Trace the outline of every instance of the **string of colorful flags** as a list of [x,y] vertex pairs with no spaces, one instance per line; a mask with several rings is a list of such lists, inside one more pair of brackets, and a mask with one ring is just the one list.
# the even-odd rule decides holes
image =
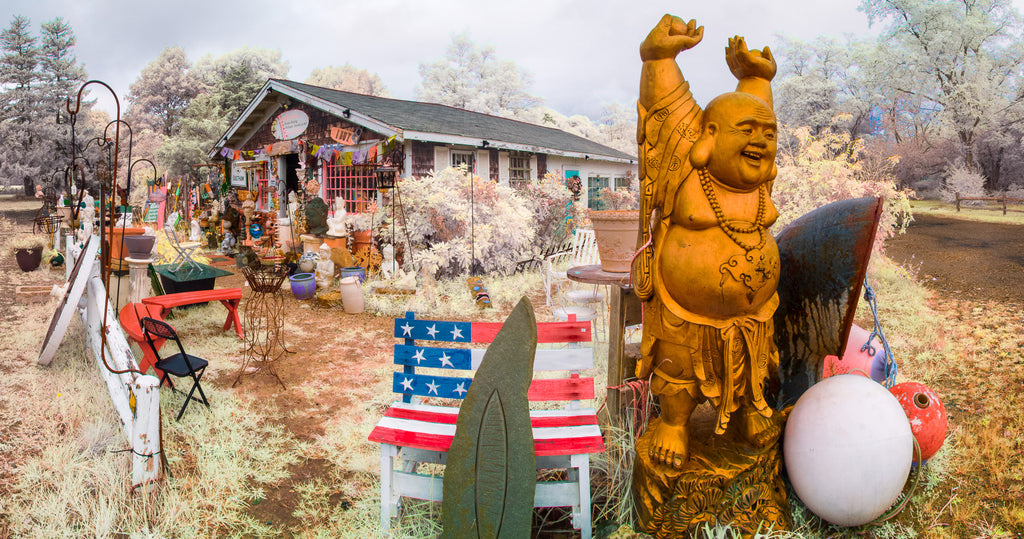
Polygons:
[[334,162],[345,166],[369,163],[376,163],[383,156],[394,150],[397,144],[397,134],[384,140],[370,141],[351,145],[335,144],[318,145],[309,144],[304,141],[287,141],[271,144],[265,147],[252,150],[237,150],[224,146],[220,152],[222,157],[234,160],[252,160],[264,155],[280,155],[286,153],[304,152],[308,155],[329,163]]

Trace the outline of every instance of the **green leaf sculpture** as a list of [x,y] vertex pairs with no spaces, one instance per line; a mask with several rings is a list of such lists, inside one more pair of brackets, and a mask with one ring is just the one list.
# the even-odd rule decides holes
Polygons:
[[524,297],[514,309],[487,350],[460,409],[454,438],[449,451],[443,482],[442,538],[464,538],[529,537],[536,478],[536,465],[527,394],[532,379],[537,337],[536,319],[530,302]]

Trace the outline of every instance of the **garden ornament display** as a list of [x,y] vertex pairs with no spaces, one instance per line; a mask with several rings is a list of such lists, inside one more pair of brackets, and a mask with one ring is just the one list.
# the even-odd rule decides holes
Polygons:
[[385,280],[391,280],[393,269],[397,269],[396,267],[394,256],[394,247],[390,244],[382,246],[382,261],[380,267],[380,277]]
[[325,243],[319,247],[319,258],[316,264],[316,268],[315,273],[316,277],[317,287],[323,289],[329,288],[333,284],[335,266],[331,258],[331,248]]
[[230,231],[231,230],[226,229],[224,233],[224,238],[221,244],[221,251],[224,255],[232,252],[236,243],[234,236]]
[[837,201],[795,220],[774,239],[768,229],[779,217],[770,196],[776,173],[776,119],[773,111],[771,83],[777,67],[769,49],[748,50],[742,37],[731,38],[725,50],[727,64],[738,81],[735,91],[714,98],[703,111],[696,103],[675,59],[677,54],[700,43],[704,28],[666,14],[640,45],[642,67],[638,107],[638,135],[641,188],[639,249],[632,263],[632,285],[645,306],[638,378],[649,379],[651,392],[660,400],[661,412],[637,441],[633,489],[643,531],[659,537],[690,536],[701,526],[728,522],[739,530],[788,529],[791,525],[779,441],[786,415],[801,394],[820,379],[826,354],[842,357],[882,206],[880,199],[868,198]]
[[77,236],[77,240],[80,244],[84,244],[86,239],[92,236],[95,218],[95,210],[94,199],[87,191],[84,195],[80,204],[79,218],[80,226]]
[[[638,457],[650,466],[648,473],[639,473],[633,483],[641,493],[641,516],[649,522],[664,500],[656,485],[679,477],[692,452],[687,422],[699,403],[710,402],[714,409],[714,434],[722,436],[728,427],[754,450],[754,461],[763,457],[755,452],[775,444],[781,432],[781,422],[766,400],[765,389],[778,367],[778,353],[773,340],[773,315],[778,304],[779,251],[768,229],[779,216],[769,196],[776,173],[776,125],[770,83],[777,69],[769,49],[749,51],[742,37],[730,38],[725,59],[738,82],[736,90],[713,99],[703,111],[697,106],[675,60],[677,54],[700,43],[704,28],[666,14],[640,45],[642,68],[638,107],[641,191],[641,237],[644,248],[635,259],[631,275],[637,295],[647,303],[637,377],[650,380],[651,392],[660,399],[662,415],[651,423],[637,444]],[[776,529],[787,527],[785,491],[774,491],[774,479],[750,485],[775,499],[760,517]],[[669,535],[683,530],[661,529],[660,533]],[[708,463],[710,469],[722,468],[722,463]]]
[[307,203],[305,209],[306,225],[308,233],[317,236],[322,236],[328,231],[327,220],[328,207],[321,197],[316,196]]
[[347,236],[345,201],[343,197],[336,197],[335,202],[335,208],[334,215],[326,220],[328,228],[327,235],[333,237],[338,238]]

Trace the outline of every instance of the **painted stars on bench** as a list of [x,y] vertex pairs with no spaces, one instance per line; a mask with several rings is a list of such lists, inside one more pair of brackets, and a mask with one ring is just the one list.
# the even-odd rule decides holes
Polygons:
[[408,319],[396,319],[396,336],[408,339],[424,339],[453,342],[470,342],[472,324],[468,322],[437,321]]
[[421,396],[433,396],[452,399],[461,399],[465,397],[472,380],[468,378],[437,377],[428,375],[395,372],[393,380],[393,391]]
[[419,368],[423,367],[465,370],[473,370],[478,362],[474,362],[474,355],[482,356],[482,351],[467,349],[439,348],[403,345],[394,345],[395,363]]

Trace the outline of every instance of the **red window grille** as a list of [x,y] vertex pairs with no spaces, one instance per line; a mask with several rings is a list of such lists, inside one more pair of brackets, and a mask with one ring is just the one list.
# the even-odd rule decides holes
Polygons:
[[339,195],[345,199],[345,211],[351,213],[367,213],[371,211],[370,205],[376,203],[377,197],[376,164],[345,165],[332,161],[325,169],[325,193],[326,201],[333,210],[335,200]]
[[268,163],[264,161],[260,163],[260,166],[256,167],[255,170],[256,177],[259,194],[258,204],[260,209],[266,209],[270,200],[269,183]]

